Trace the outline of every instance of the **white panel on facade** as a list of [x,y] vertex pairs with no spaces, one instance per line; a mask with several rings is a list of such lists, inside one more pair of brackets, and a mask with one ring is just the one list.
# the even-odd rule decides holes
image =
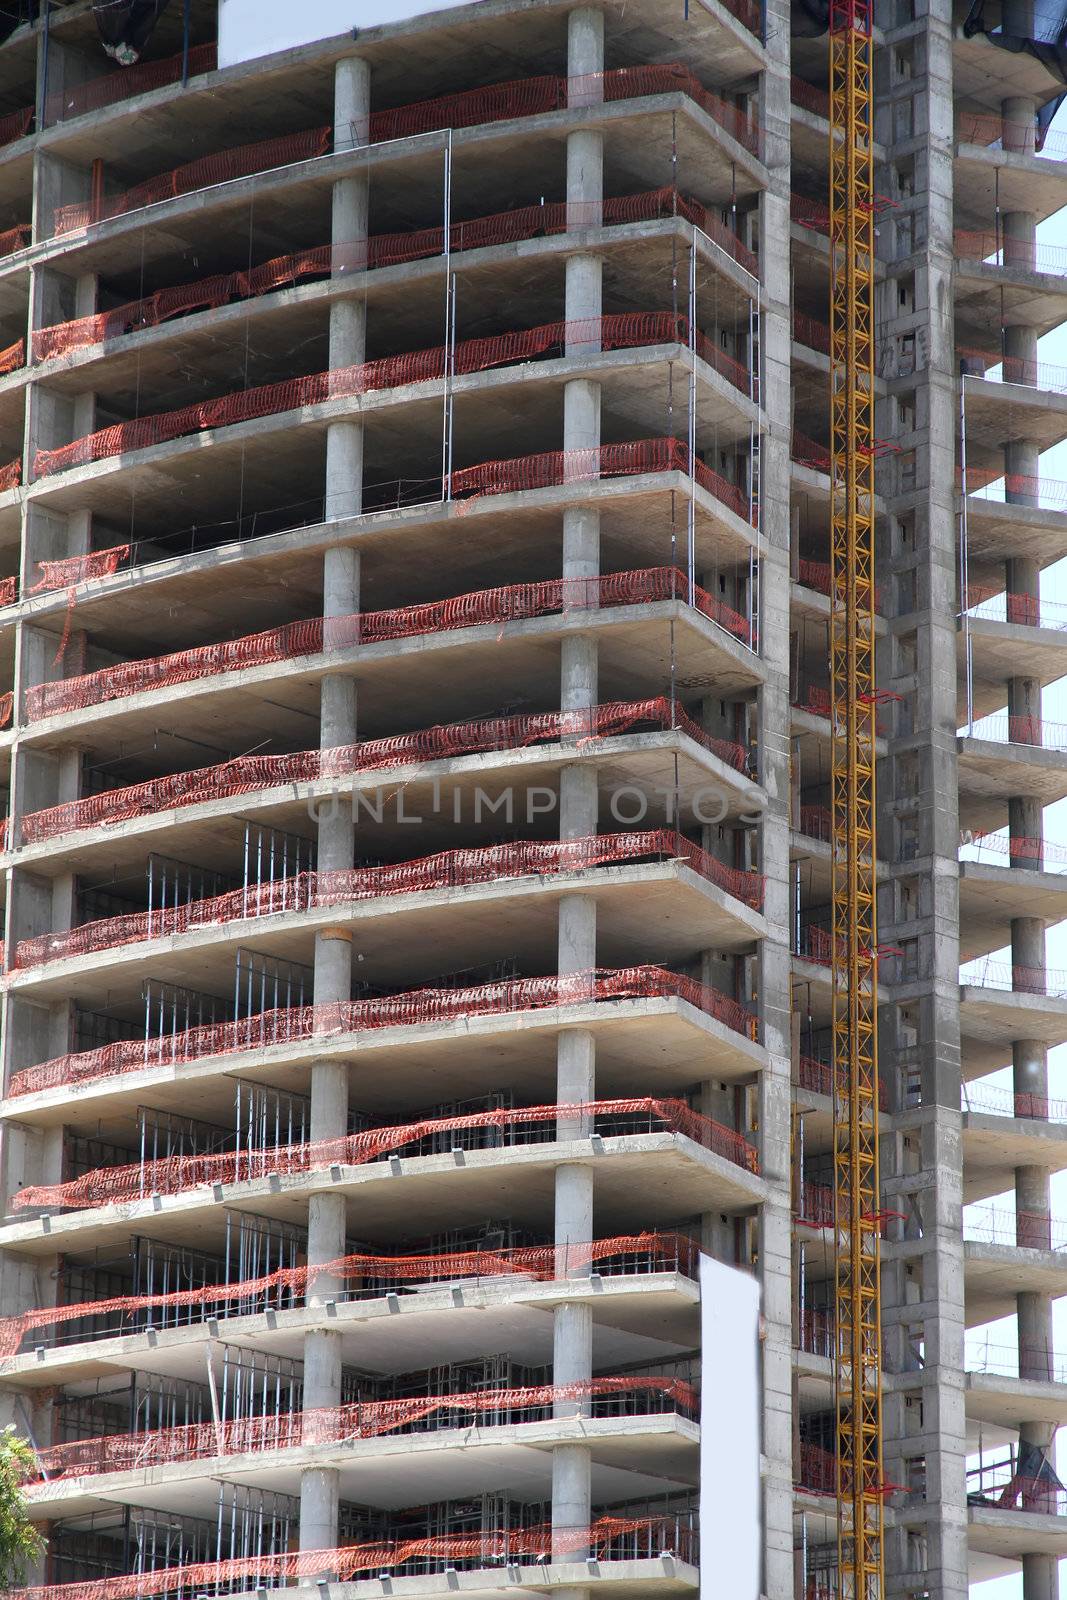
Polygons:
[[760,1429],[758,1354],[759,1316],[759,1285],[753,1277],[703,1255],[701,1261],[702,1371],[700,1505],[701,1597],[705,1600],[758,1600],[761,1576]]
[[470,0],[298,0],[219,0],[218,56],[220,68],[309,43],[384,24],[407,20],[416,16],[453,9]]

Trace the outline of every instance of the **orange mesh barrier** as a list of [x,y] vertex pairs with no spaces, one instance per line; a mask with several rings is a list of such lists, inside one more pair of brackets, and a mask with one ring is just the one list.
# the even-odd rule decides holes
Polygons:
[[828,91],[809,83],[793,74],[790,81],[790,98],[792,104],[810,111],[827,120],[830,114],[830,99]]
[[649,830],[554,842],[520,842],[448,851],[399,864],[340,871],[303,873],[294,878],[273,880],[188,904],[97,920],[57,933],[46,933],[22,940],[16,945],[14,966],[20,968],[159,938],[180,936],[198,928],[221,926],[233,921],[352,904],[394,895],[581,870],[653,855],[676,857],[754,910],[762,907],[765,883],[762,874],[730,867],[671,830]]
[[831,698],[829,689],[817,686],[808,686],[797,693],[797,697],[791,700],[792,705],[797,709],[803,710],[817,716],[829,718],[831,709]]
[[441,379],[446,375],[446,361],[452,374],[466,374],[527,361],[565,350],[570,344],[598,345],[603,350],[689,342],[688,319],[666,312],[634,312],[568,322],[560,321],[506,334],[462,341],[450,356],[446,345],[382,358],[355,366],[302,376],[198,402],[179,409],[112,425],[57,449],[36,451],[34,475],[42,477],[190,434],[386,389]]
[[585,105],[676,92],[686,94],[726,131],[755,155],[760,149],[758,123],[704,87],[685,64],[673,63],[637,66],[571,78],[548,76],[499,83],[370,114],[370,142],[400,139],[445,128],[457,129],[552,112],[574,104]]
[[[831,593],[832,570],[830,564],[806,558],[799,558],[796,578],[801,584],[827,596]],[[876,586],[874,596],[875,610],[881,610],[882,586]],[[866,580],[856,585],[861,593],[866,592]]]
[[[797,1082],[800,1087],[814,1093],[818,1093],[830,1097],[833,1092],[833,1068],[831,1064],[801,1054],[799,1058]],[[882,1110],[888,1110],[888,1092],[886,1083],[879,1078],[878,1090],[879,1104]],[[839,1081],[842,1087],[842,1093],[847,1093],[847,1076],[839,1073]]]
[[6,727],[12,719],[14,698],[12,690],[0,695],[0,728]]
[[802,312],[794,311],[792,315],[792,328],[794,340],[809,348],[826,354],[830,354],[830,331],[828,325]]
[[509,750],[547,742],[614,737],[630,732],[641,723],[651,723],[662,729],[677,728],[740,772],[749,772],[748,751],[740,744],[712,737],[675,702],[660,695],[640,701],[614,702],[585,711],[535,713],[474,720],[338,747],[273,756],[245,756],[211,767],[167,775],[31,813],[21,819],[23,841],[32,844],[68,831],[112,824],[139,816],[292,783],[311,782],[424,761],[499,750]]
[[801,226],[828,235],[830,230],[829,208],[823,203],[795,194],[790,199],[790,210],[791,220]]
[[1035,243],[1024,239],[1016,240],[992,230],[958,230],[954,230],[954,252],[957,258],[997,266],[1019,266],[1027,270],[1060,275],[1067,272],[1067,247],[1039,240]]
[[0,351],[0,375],[6,375],[24,366],[26,349],[25,340],[21,339]]
[[0,467],[0,492],[2,492],[16,488],[20,485],[22,476],[22,462],[19,458]]
[[605,1001],[646,998],[679,998],[713,1016],[726,1026],[755,1041],[757,1020],[738,1002],[693,979],[653,965],[636,967],[522,979],[464,989],[423,989],[374,999],[267,1011],[233,1022],[206,1025],[181,1033],[144,1040],[123,1040],[28,1067],[12,1075],[9,1090],[11,1097],[161,1066],[266,1048],[277,1044],[300,1045],[346,1034],[392,1027],[406,1027],[485,1015],[497,1015]]
[[9,820],[6,816],[0,819],[0,851],[7,849],[8,841],[8,824]]
[[0,258],[9,255],[19,250],[29,243],[32,231],[29,224],[22,224],[0,233]]
[[758,507],[745,491],[697,459],[693,461],[686,443],[673,437],[629,442],[570,451],[557,451],[485,463],[452,472],[449,482],[453,498],[527,491],[548,486],[660,471],[679,471],[693,476],[698,484],[753,527],[758,524]]
[[[185,66],[184,55],[179,54],[168,59],[141,63],[102,75],[49,96],[46,103],[46,121],[49,125],[78,116],[182,80]],[[217,45],[212,42],[191,48],[188,53],[188,75],[192,77],[215,70],[217,65]]]
[[[697,1560],[694,1537],[671,1516],[643,1518],[602,1517],[585,1528],[550,1526],[438,1535],[329,1549],[242,1556],[109,1578],[7,1590],[7,1600],[140,1600],[174,1593],[231,1592],[313,1581],[330,1573],[340,1582],[412,1566],[422,1571],[429,1562],[462,1565],[480,1561],[498,1575],[501,1564],[521,1559],[543,1562],[595,1556],[601,1561],[614,1559],[613,1544],[621,1543],[621,1556],[632,1556],[631,1543],[636,1536],[653,1556],[669,1552],[692,1564]],[[823,1600],[812,1591],[806,1600]]]
[[318,128],[254,143],[211,154],[143,182],[117,195],[105,196],[94,214],[93,201],[77,202],[56,207],[53,214],[53,234],[59,235],[182,195],[271,169],[317,158],[330,150],[331,129]]
[[801,805],[800,810],[800,832],[808,837],[829,842],[832,836],[832,813],[828,807],[817,805]]
[[741,1134],[695,1111],[682,1100],[639,1097],[570,1104],[556,1103],[527,1107],[511,1107],[448,1117],[422,1119],[391,1127],[380,1127],[339,1138],[232,1152],[175,1156],[91,1170],[61,1184],[25,1186],[13,1199],[13,1208],[92,1209],[158,1195],[173,1195],[204,1186],[249,1182],[275,1175],[293,1175],[368,1164],[439,1134],[476,1132],[485,1129],[555,1128],[559,1123],[583,1124],[598,1118],[642,1114],[662,1125],[662,1131],[680,1134],[753,1173],[759,1172],[756,1151]]
[[15,603],[18,595],[18,576],[10,576],[0,580],[0,609]]
[[837,1457],[836,1452],[802,1441],[799,1447],[799,1475],[797,1479],[797,1488],[811,1494],[820,1495],[835,1495],[837,1491]]
[[[458,129],[557,111],[571,102],[586,104],[678,92],[689,97],[730,135],[755,155],[761,150],[758,122],[704,87],[685,65],[679,63],[623,68],[575,79],[547,76],[496,84],[370,114],[369,135],[372,144],[449,128]],[[320,128],[219,152],[145,181],[120,194],[105,198],[94,215],[92,202],[79,202],[54,208],[53,232],[57,235],[216,184],[324,155],[332,144],[332,129]]]
[[32,106],[19,109],[0,117],[0,147],[14,142],[28,133],[34,121],[35,110]]
[[35,562],[41,576],[28,592],[32,593],[75,586],[79,583],[112,575],[130,553],[130,545],[121,545],[101,551],[54,561]]
[[792,435],[792,459],[797,463],[823,473],[829,473],[831,465],[831,457],[828,449],[799,430],[794,428]]
[[562,1385],[550,1384],[359,1402],[338,1406],[237,1418],[215,1423],[199,1423],[141,1433],[100,1436],[47,1447],[36,1452],[41,1476],[50,1480],[68,1474],[82,1478],[112,1472],[140,1470],[172,1463],[342,1443],[385,1436],[431,1417],[441,1417],[446,1427],[449,1413],[480,1417],[482,1426],[505,1425],[530,1419],[515,1413],[543,1410],[565,1401],[590,1401],[624,1395],[641,1396],[649,1407],[694,1416],[698,1402],[693,1386],[681,1379],[668,1377],[608,1376]]
[[[264,295],[308,277],[327,277],[442,255],[445,229],[437,227],[411,232],[372,236],[364,243],[315,247],[274,259],[247,271],[239,271],[157,291],[152,295],[103,312],[35,331],[32,343],[34,360],[43,361],[195,311],[220,306],[234,298],[243,299]],[[459,252],[545,235],[556,235],[578,226],[609,226],[679,215],[702,230],[754,275],[759,267],[755,257],[737,237],[706,209],[668,185],[657,190],[585,204],[558,202],[535,205],[451,225],[448,249]]]
[[[968,467],[966,471],[966,492],[969,496],[980,495],[993,484],[1001,483],[1005,493],[1026,497],[1050,509],[1062,510],[1067,509],[1067,481],[1050,479],[1042,476],[1003,473],[994,468],[974,468]],[[962,474],[957,467],[957,485],[961,484]],[[986,498],[1003,499],[995,494]]]
[[162,1293],[116,1296],[97,1301],[80,1301],[42,1307],[0,1319],[0,1360],[14,1357],[25,1335],[41,1329],[61,1326],[70,1321],[126,1313],[200,1308],[207,1314],[209,1310],[271,1295],[281,1299],[303,1296],[322,1280],[363,1290],[368,1281],[402,1287],[459,1277],[513,1277],[546,1281],[583,1275],[615,1258],[643,1260],[649,1271],[678,1270],[693,1278],[698,1270],[699,1250],[685,1235],[645,1233],[587,1242],[398,1256],[348,1255],[326,1263],[281,1268],[255,1278]]
[[762,19],[759,5],[753,0],[723,0],[724,9],[728,11],[750,31],[758,37],[762,37]]
[[498,587],[436,602],[324,620],[320,617],[288,624],[239,639],[180,651],[161,657],[126,662],[75,678],[30,687],[25,694],[26,716],[32,720],[212,676],[365,644],[525,619],[577,609],[617,607],[681,599],[748,644],[751,630],[746,619],[698,586],[690,597],[688,577],[678,569],[655,568],[584,579],[556,579]]

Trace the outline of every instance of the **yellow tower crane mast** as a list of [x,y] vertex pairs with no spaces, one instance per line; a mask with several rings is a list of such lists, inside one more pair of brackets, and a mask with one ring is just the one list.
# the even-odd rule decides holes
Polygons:
[[880,1277],[881,1214],[878,1145],[877,1005],[877,940],[875,895],[874,430],[873,188],[871,0],[831,0],[830,29],[831,411],[832,501],[831,550],[831,616],[834,1156],[838,1560],[842,1600],[882,1600],[884,1590]]

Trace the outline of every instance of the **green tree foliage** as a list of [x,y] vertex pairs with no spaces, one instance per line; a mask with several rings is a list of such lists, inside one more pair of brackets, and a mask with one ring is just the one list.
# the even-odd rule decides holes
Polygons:
[[11,1425],[0,1431],[0,1591],[25,1583],[32,1567],[44,1550],[44,1541],[28,1517],[21,1485],[36,1470],[34,1453],[27,1441],[20,1437]]

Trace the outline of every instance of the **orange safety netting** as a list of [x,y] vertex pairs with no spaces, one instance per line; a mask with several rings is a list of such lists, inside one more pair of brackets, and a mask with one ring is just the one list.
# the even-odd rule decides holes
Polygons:
[[106,1473],[146,1469],[172,1463],[336,1444],[382,1437],[432,1417],[453,1413],[485,1419],[481,1425],[508,1425],[525,1419],[515,1413],[544,1410],[559,1403],[591,1401],[619,1396],[642,1396],[648,1405],[695,1416],[698,1402],[695,1390],[687,1381],[670,1377],[608,1376],[564,1384],[549,1384],[349,1403],[341,1406],[240,1417],[214,1423],[199,1423],[141,1433],[100,1436],[47,1447],[36,1452],[40,1477],[49,1480],[68,1474],[82,1478]]
[[689,342],[688,318],[665,312],[636,312],[552,323],[510,333],[463,341],[450,349],[444,345],[369,361],[356,366],[307,375],[205,400],[171,411],[115,424],[53,450],[37,450],[33,465],[35,476],[41,477],[194,433],[378,391],[532,360],[575,344],[607,350]]
[[555,579],[497,587],[435,602],[329,619],[318,617],[287,624],[235,640],[178,651],[165,656],[126,662],[77,677],[29,687],[24,695],[26,715],[30,720],[77,710],[132,695],[231,672],[377,642],[539,617],[575,609],[597,609],[681,599],[750,644],[751,625],[730,607],[697,586],[691,591],[686,575],[675,568],[653,568],[589,578]]
[[14,698],[13,691],[8,691],[0,695],[0,728],[6,727],[12,718]]
[[830,842],[832,835],[832,813],[829,807],[818,805],[801,805],[799,809],[799,831],[806,836],[826,842]]
[[[443,226],[376,236],[358,243],[319,246],[279,257],[248,270],[218,275],[190,284],[174,286],[116,308],[35,331],[32,337],[33,359],[42,361],[141,329],[153,327],[173,317],[226,304],[231,299],[255,298],[310,277],[338,276],[441,255],[446,245]],[[679,216],[697,226],[754,275],[758,267],[756,259],[739,238],[697,202],[668,185],[659,189],[595,202],[550,202],[451,224],[447,248],[454,253],[537,237],[561,234],[579,227],[607,226]]]
[[458,129],[554,111],[577,105],[587,107],[602,101],[616,101],[678,91],[686,95],[749,151],[757,155],[761,149],[758,122],[704,87],[686,65],[679,63],[639,65],[575,77],[545,76],[495,84],[372,113],[369,120],[370,142],[398,139],[447,128]]
[[797,690],[795,698],[791,698],[791,703],[796,709],[803,710],[820,717],[829,718],[832,707],[831,693],[827,687],[807,685]]
[[555,1103],[417,1120],[394,1126],[378,1127],[333,1139],[219,1153],[180,1155],[90,1170],[69,1181],[48,1185],[27,1185],[14,1196],[13,1208],[91,1209],[157,1195],[181,1193],[200,1186],[242,1183],[273,1176],[286,1176],[375,1163],[387,1154],[445,1133],[460,1133],[591,1123],[594,1119],[643,1115],[663,1128],[647,1130],[682,1134],[718,1155],[754,1173],[758,1172],[757,1153],[742,1134],[692,1110],[683,1100],[648,1097],[633,1097],[571,1104]]
[[695,1277],[700,1249],[686,1235],[644,1233],[585,1242],[396,1256],[349,1255],[321,1264],[284,1267],[254,1278],[167,1292],[116,1296],[96,1301],[79,1301],[40,1307],[0,1320],[0,1359],[13,1358],[26,1334],[78,1320],[130,1313],[217,1307],[271,1296],[280,1299],[301,1298],[323,1280],[328,1280],[333,1294],[338,1286],[364,1289],[368,1281],[401,1287],[464,1278],[513,1278],[538,1281],[564,1280],[589,1273],[614,1258],[639,1258],[651,1272],[676,1270]]
[[0,257],[4,257],[13,253],[24,247],[29,242],[32,232],[30,224],[20,224],[0,233]]
[[828,206],[824,203],[794,193],[790,200],[790,213],[792,222],[809,229],[828,235],[830,231],[830,216]]
[[[832,569],[830,563],[802,557],[797,562],[797,582],[827,596],[831,595]],[[880,611],[882,599],[882,587],[876,584],[874,592],[874,608]],[[866,597],[868,580],[857,580],[857,590],[861,597]]]
[[743,489],[692,456],[686,442],[670,437],[544,453],[488,462],[453,471],[448,480],[452,496],[457,498],[527,491],[550,486],[659,471],[678,471],[692,476],[699,485],[752,527],[758,525],[758,503]]
[[21,484],[22,476],[22,462],[21,457],[0,467],[0,492],[16,488]]
[[[794,310],[792,314],[792,328],[793,338],[799,343],[809,348],[828,355],[830,351],[830,330],[827,324],[805,313]],[[36,345],[37,334],[33,337]]]
[[[537,1563],[594,1556],[600,1560],[613,1559],[612,1543],[622,1540],[624,1553],[629,1553],[629,1541],[635,1535],[648,1545],[650,1555],[671,1552],[691,1562],[696,1559],[692,1536],[670,1516],[635,1518],[601,1517],[587,1527],[544,1526],[428,1536],[317,1550],[248,1555],[108,1578],[7,1590],[7,1600],[140,1600],[181,1591],[188,1594],[208,1590],[260,1589],[332,1576],[341,1583],[365,1574],[377,1575],[414,1564],[420,1569],[428,1562],[464,1564],[481,1561],[498,1573],[501,1563],[533,1558]],[[822,1600],[809,1593],[806,1600]]]
[[[449,128],[458,129],[561,110],[569,106],[679,92],[687,96],[734,139],[756,156],[762,150],[758,121],[705,88],[685,64],[675,63],[622,68],[582,77],[545,76],[490,85],[370,114],[369,129],[353,129],[355,144],[365,130],[372,144]],[[57,235],[216,184],[324,155],[332,145],[332,130],[326,126],[213,154],[141,183],[101,202],[78,202],[54,208],[53,232]]]
[[793,74],[790,80],[790,103],[811,111],[828,121],[830,114],[830,97],[827,90],[808,82]]
[[172,198],[264,171],[320,157],[330,149],[331,129],[318,128],[261,141],[205,156],[162,175],[148,179],[123,192],[95,201],[80,201],[56,207],[53,214],[53,233],[59,235]]
[[[139,63],[73,85],[47,97],[45,121],[48,125],[87,113],[182,80],[186,69],[186,57],[182,53],[166,59]],[[212,42],[189,48],[187,64],[190,78],[212,71],[217,67],[217,44]]]
[[792,433],[791,455],[794,462],[822,473],[829,473],[831,466],[831,455],[827,447],[814,440],[795,427]]
[[[958,467],[956,473],[957,487],[964,487],[968,496],[979,495],[993,485],[1002,484],[1005,494],[1024,496],[1029,500],[1054,503],[1049,509],[1067,509],[1067,481],[1050,479],[1043,476],[1005,473],[994,468],[967,467],[965,477]],[[1003,498],[994,495],[989,497],[994,503],[1003,504]],[[1017,502],[1026,505],[1027,501]]]
[[332,779],[407,764],[573,739],[577,741],[622,736],[642,723],[652,723],[662,730],[677,728],[739,772],[749,773],[748,751],[742,745],[710,736],[676,702],[662,695],[637,701],[615,702],[587,710],[533,713],[481,719],[379,738],[358,744],[272,756],[243,756],[215,766],[163,776],[30,813],[21,819],[23,842],[36,843],[68,831],[118,823],[135,817],[288,784]]
[[41,561],[34,563],[41,575],[27,592],[31,593],[73,587],[80,583],[112,575],[123,561],[129,557],[131,547],[126,544],[87,554],[55,560]]
[[19,339],[4,349],[0,351],[0,375],[6,375],[22,367],[25,363],[26,346],[25,339]]
[[17,574],[0,579],[0,608],[14,604],[17,598],[19,581]]
[[34,120],[35,112],[34,106],[17,109],[0,117],[0,146],[4,146],[17,140],[27,134]]
[[121,1040],[33,1065],[13,1074],[8,1089],[12,1097],[162,1066],[284,1045],[319,1045],[344,1035],[386,1028],[448,1023],[458,1019],[632,999],[682,999],[753,1041],[757,1038],[757,1018],[737,1001],[692,978],[652,965],[519,979],[458,989],[427,988],[371,999],[270,1010],[234,1021],[205,1025],[179,1033],[147,1039]]
[[651,855],[679,857],[696,871],[754,909],[762,908],[765,878],[759,873],[727,866],[678,833],[666,829],[613,834],[553,842],[522,842],[447,851],[399,864],[324,872],[306,872],[290,879],[269,880],[208,899],[98,920],[60,932],[41,934],[18,942],[13,965],[22,969],[48,961],[89,954],[155,938],[172,937],[238,920],[347,905],[398,894],[583,870]]

